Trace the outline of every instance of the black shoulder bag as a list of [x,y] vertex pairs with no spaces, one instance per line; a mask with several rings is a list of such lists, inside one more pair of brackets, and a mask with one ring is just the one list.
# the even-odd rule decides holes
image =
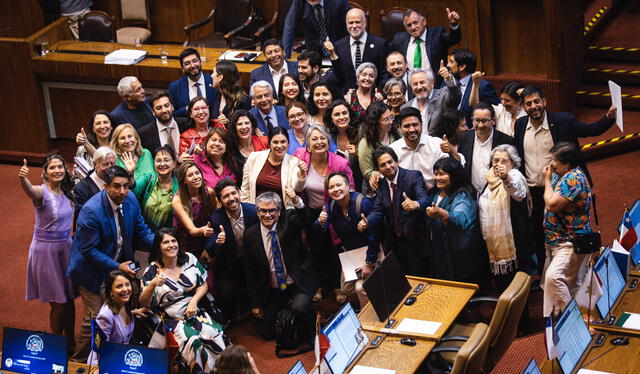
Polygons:
[[574,246],[574,252],[579,255],[587,254],[591,254],[595,252],[600,251],[601,245],[601,236],[599,228],[599,224],[596,205],[596,196],[594,193],[592,196],[593,208],[597,231],[583,232],[575,232],[570,240]]

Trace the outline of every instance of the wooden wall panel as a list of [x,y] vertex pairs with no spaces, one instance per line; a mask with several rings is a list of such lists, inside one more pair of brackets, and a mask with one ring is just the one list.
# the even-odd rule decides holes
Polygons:
[[42,9],[37,0],[5,0],[0,2],[0,37],[6,37],[23,38],[31,34],[44,27],[44,21]]
[[86,89],[61,88],[49,88],[49,95],[51,103],[51,108],[56,130],[56,134],[58,138],[74,139],[81,127],[87,124],[93,112],[99,109],[103,109],[110,111],[122,101],[115,91],[115,86],[113,92],[88,90]]

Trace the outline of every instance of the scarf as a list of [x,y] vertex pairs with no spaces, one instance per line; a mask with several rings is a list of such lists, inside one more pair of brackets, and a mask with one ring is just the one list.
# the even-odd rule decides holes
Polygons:
[[494,275],[501,274],[506,274],[514,270],[517,266],[516,251],[511,222],[510,209],[510,196],[504,185],[502,180],[494,174],[492,167],[486,174],[486,178],[488,182],[487,187],[489,195],[487,201],[487,213],[488,211],[486,226],[486,241],[490,262],[491,270]]

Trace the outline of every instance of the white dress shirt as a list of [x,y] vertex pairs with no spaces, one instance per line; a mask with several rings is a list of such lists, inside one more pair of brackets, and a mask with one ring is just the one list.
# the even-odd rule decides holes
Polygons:
[[286,59],[285,61],[284,59],[282,69],[278,70],[273,69],[270,65],[268,65],[272,78],[274,85],[274,97],[278,96],[279,83],[282,76],[283,75],[288,73],[288,67]]
[[[421,61],[422,63],[421,68],[434,73],[430,64],[427,53],[426,38],[427,32],[427,28],[420,37],[421,42]],[[408,68],[410,70],[414,70],[413,64],[416,45],[415,38],[412,36],[409,41],[406,56]]]
[[460,103],[459,103],[457,108],[460,109],[462,105],[462,102],[467,85],[471,83],[470,82],[472,77],[472,75],[470,74],[459,80],[458,81],[459,84],[462,97]]
[[434,137],[423,133],[415,150],[408,146],[404,138],[399,139],[390,145],[397,155],[399,162],[399,166],[405,169],[419,171],[422,175],[428,191],[434,186],[434,181],[433,166],[438,159],[448,157],[448,153],[443,153],[440,148],[442,141],[440,138]]
[[471,169],[471,175],[472,183],[478,193],[482,192],[487,182],[486,179],[486,174],[489,169],[490,165],[491,152],[492,148],[493,130],[487,140],[483,142],[478,139],[477,134],[474,134],[475,138],[472,156],[473,159]]
[[170,123],[167,126],[156,119],[156,123],[158,131],[161,146],[167,145],[168,141],[168,132],[164,130],[168,128],[171,133],[173,142],[172,146],[174,150],[178,150],[179,146],[180,133],[176,122],[174,118],[172,118]]
[[[273,257],[271,241],[270,229],[266,228],[261,222],[260,225],[261,233],[265,252],[269,265],[270,272],[271,276],[271,288],[278,288],[277,281],[275,273],[275,267]],[[290,284],[294,283],[290,277],[286,269],[286,265],[284,259],[284,250],[281,244],[278,239],[278,241],[282,258],[283,267],[286,279],[286,283]],[[271,228],[276,232],[277,237],[277,223]]]
[[197,96],[197,88],[195,84],[195,83],[199,83],[200,85],[199,87],[201,91],[203,97],[206,97],[206,88],[205,84],[204,75],[202,72],[199,79],[195,82],[189,78],[187,78],[189,86],[189,98],[190,100]]
[[242,254],[243,242],[243,236],[245,229],[243,210],[242,205],[240,205],[240,213],[237,219],[233,217],[226,211],[231,227],[233,231],[236,242],[237,248],[237,257],[242,257],[243,253]]
[[265,114],[260,110],[258,110],[258,111],[264,122],[266,127],[267,122],[266,117],[268,116],[270,117],[270,121],[273,127],[277,127],[278,126],[277,115],[276,110],[274,105],[272,105],[272,108],[270,112],[271,113]]
[[98,187],[101,192],[105,187],[106,182],[101,178],[100,178],[94,170],[89,176]]
[[393,202],[394,195],[393,194],[393,190],[391,186],[391,183],[393,183],[396,185],[396,189],[398,184],[397,182],[399,173],[399,169],[392,180],[390,180],[387,178],[385,178],[386,182],[387,182],[389,187],[390,195],[391,202]]
[[123,239],[121,233],[121,229],[119,225],[118,214],[118,209],[122,212],[122,206],[115,203],[107,194],[108,199],[111,207],[113,211],[114,219],[117,231],[117,249],[113,259],[117,261],[120,255],[122,249],[123,243]]
[[351,59],[355,70],[356,66],[356,59],[355,61],[356,53],[356,45],[355,41],[357,40],[360,41],[361,62],[364,62],[363,57],[364,57],[364,53],[366,46],[367,37],[367,33],[365,30],[360,37],[359,39],[354,39],[351,35],[350,38],[350,45]]
[[[502,103],[497,105],[492,105],[494,109],[495,113],[495,123],[496,121],[495,129],[510,136],[514,137],[514,128],[512,125],[512,114],[506,110]],[[526,113],[523,108],[520,108],[519,112],[515,119],[517,119],[526,115]]]

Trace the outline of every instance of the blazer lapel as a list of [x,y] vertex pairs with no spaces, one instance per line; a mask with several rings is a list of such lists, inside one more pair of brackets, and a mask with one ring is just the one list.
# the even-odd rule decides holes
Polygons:
[[103,189],[101,198],[103,206],[105,210],[107,220],[112,232],[113,238],[115,238],[117,244],[117,228],[115,222],[115,216],[107,194]]
[[547,120],[554,144],[557,143],[558,133],[558,126],[555,125],[556,119],[554,115],[550,112],[546,110]]

